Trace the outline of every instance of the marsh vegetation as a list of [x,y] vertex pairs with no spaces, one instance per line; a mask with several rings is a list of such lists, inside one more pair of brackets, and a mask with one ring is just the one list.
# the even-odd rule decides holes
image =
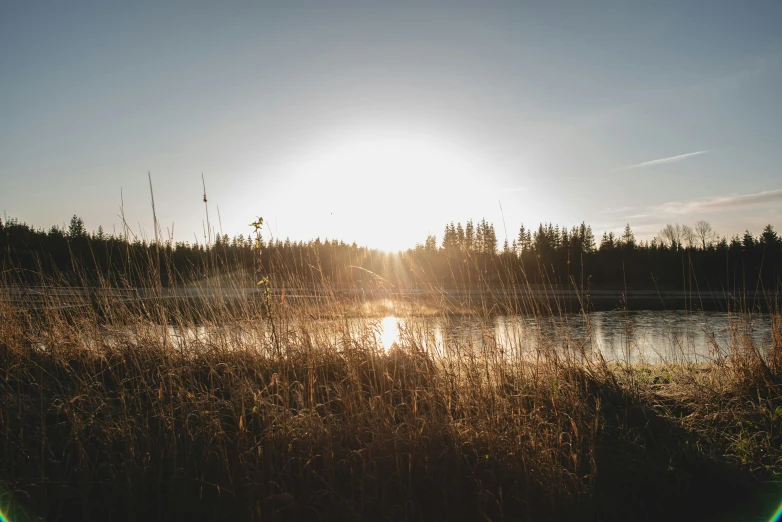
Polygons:
[[[571,327],[574,313],[505,271],[502,276],[519,289],[490,301],[478,296],[465,305],[434,284],[402,301],[391,300],[392,281],[375,273],[352,293],[328,278],[318,281],[318,298],[296,299],[312,290],[312,281],[287,270],[285,257],[255,258],[256,288],[247,288],[247,272],[213,263],[198,284],[209,291],[209,299],[168,299],[165,288],[191,288],[192,282],[160,281],[169,260],[151,247],[135,258],[128,245],[124,258],[137,276],[124,280],[86,276],[75,260],[68,274],[20,271],[6,266],[0,302],[0,503],[10,520],[462,520],[603,520],[700,519],[748,503],[753,491],[782,472],[782,318],[777,304],[766,300],[762,336],[757,336],[757,310],[728,300],[717,351],[695,360],[672,356],[648,360],[621,356],[610,358],[593,342],[597,334],[587,294],[579,294],[578,328]],[[498,307],[547,327],[516,329],[511,336],[496,327]],[[468,321],[471,335],[443,335],[443,323]],[[377,319],[394,316],[394,340],[385,343]],[[34,301],[17,298],[33,283],[39,296]],[[143,276],[144,299],[132,298],[134,287]],[[368,303],[365,293],[370,284],[374,295],[387,298]],[[487,294],[495,288],[483,280]]]

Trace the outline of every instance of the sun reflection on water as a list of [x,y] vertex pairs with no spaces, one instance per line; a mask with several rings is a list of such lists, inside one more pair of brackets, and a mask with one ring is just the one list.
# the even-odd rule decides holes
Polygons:
[[385,316],[380,323],[380,341],[384,350],[387,351],[399,340],[400,333],[399,324],[400,318],[393,316]]

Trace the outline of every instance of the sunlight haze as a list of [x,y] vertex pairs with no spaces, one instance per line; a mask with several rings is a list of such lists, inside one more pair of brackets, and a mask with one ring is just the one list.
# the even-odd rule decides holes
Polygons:
[[782,11],[779,3],[682,2],[570,4],[556,8],[538,3],[497,3],[483,9],[438,3],[392,8],[376,4],[300,4],[292,10],[268,3],[233,6],[139,3],[116,6],[78,2],[45,5],[16,2],[0,8],[0,211],[38,227],[66,223],[74,213],[83,217],[89,229],[120,230],[120,205],[133,231],[153,236],[147,172],[151,173],[162,231],[181,241],[204,241],[203,173],[214,232],[246,235],[255,216],[265,217],[270,235],[297,240],[328,237],[386,249],[410,248],[433,233],[440,241],[446,222],[487,219],[496,225],[500,243],[521,225],[591,223],[597,235],[631,225],[639,239],[651,239],[667,223],[708,219],[721,235],[759,231],[767,222],[781,228],[782,110],[777,91],[782,81]]

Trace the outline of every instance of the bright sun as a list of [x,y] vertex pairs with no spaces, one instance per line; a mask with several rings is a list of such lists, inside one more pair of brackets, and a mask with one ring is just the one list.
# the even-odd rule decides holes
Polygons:
[[424,240],[427,232],[439,234],[446,220],[455,219],[454,210],[458,210],[460,198],[468,197],[481,180],[475,174],[480,171],[468,154],[453,145],[426,134],[379,132],[365,132],[338,137],[297,163],[294,176],[301,189],[302,202],[307,210],[326,222],[318,223],[329,237],[350,240],[390,251],[408,248]]

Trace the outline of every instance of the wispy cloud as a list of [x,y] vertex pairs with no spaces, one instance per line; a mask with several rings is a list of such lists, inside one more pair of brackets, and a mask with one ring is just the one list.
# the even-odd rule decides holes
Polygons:
[[658,222],[640,223],[623,221],[616,221],[598,222],[593,224],[593,231],[597,234],[601,234],[603,230],[607,232],[612,231],[617,235],[621,235],[626,224],[630,224],[632,230],[637,239],[650,239],[656,235],[665,224]]
[[601,210],[600,213],[603,214],[610,214],[621,213],[626,212],[633,209],[635,207],[624,206],[626,207],[621,207],[617,208],[607,207]]
[[732,210],[764,205],[777,204],[782,202],[782,189],[779,189],[749,194],[725,196],[701,199],[683,202],[679,201],[665,203],[655,208],[655,213],[680,214],[718,212],[728,210]]
[[[632,223],[634,231],[638,234],[647,228],[659,228],[659,224],[644,223],[651,220],[670,219],[682,219],[674,216],[682,216],[689,215],[694,216],[710,214],[715,214],[726,211],[765,207],[779,208],[782,198],[782,189],[776,189],[749,194],[721,196],[683,201],[672,201],[644,208],[633,214],[612,217],[611,222],[603,224],[606,229],[618,229],[627,222]],[[751,211],[746,213],[745,219],[752,215]],[[605,215],[613,215],[604,211],[600,212]]]
[[678,162],[688,158],[701,155],[711,151],[708,150],[703,150],[670,157],[657,159],[617,168],[613,171],[618,171],[631,169],[642,168],[657,165]]

